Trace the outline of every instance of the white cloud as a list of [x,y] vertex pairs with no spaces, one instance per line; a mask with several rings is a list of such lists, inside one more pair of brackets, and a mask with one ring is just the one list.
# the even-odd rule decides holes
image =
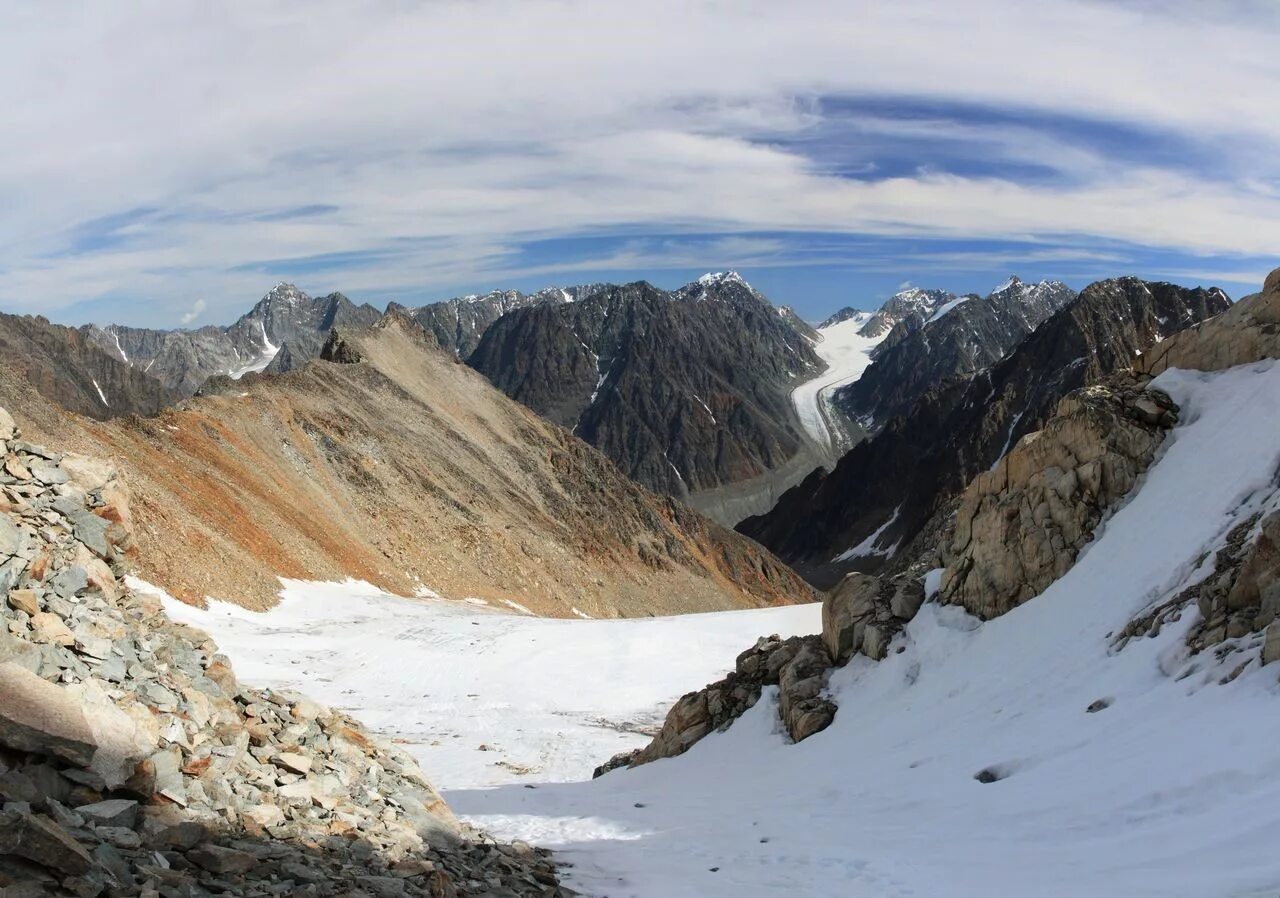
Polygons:
[[[1094,238],[1207,254],[1266,255],[1280,247],[1280,120],[1273,113],[1280,86],[1277,18],[1260,5],[1238,5],[1222,16],[1207,4],[1024,3],[999,0],[865,5],[829,0],[783,4],[544,0],[353,4],[335,3],[208,4],[159,2],[110,7],[7,4],[0,42],[0,108],[6,109],[6,139],[0,143],[0,305],[48,312],[97,295],[149,297],[168,316],[195,282],[216,312],[263,292],[264,278],[243,263],[335,253],[377,253],[334,274],[332,287],[419,290],[514,270],[513,247],[523,240],[626,229],[669,233],[779,231],[1005,239]],[[822,117],[818,96],[897,96],[1133,124],[1217,151],[1221,164],[1205,175],[1153,163],[1138,167],[1020,126],[987,127],[866,117],[861,126],[875,138],[944,139],[980,144],[994,159],[1049,165],[1070,177],[1042,183],[928,173],[871,181],[842,180],[802,154],[804,137]],[[143,207],[162,217],[126,227],[114,242],[66,256],[84,222]],[[318,204],[338,209],[314,218],[255,220],[255,215]],[[648,250],[625,264],[657,264]]]
[[181,315],[180,321],[183,326],[188,325],[195,321],[207,309],[207,303],[205,299],[201,298],[195,301],[187,312]]

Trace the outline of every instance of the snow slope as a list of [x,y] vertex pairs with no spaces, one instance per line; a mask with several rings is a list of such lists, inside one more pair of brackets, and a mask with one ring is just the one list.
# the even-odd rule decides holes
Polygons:
[[844,321],[819,329],[820,341],[814,345],[815,351],[828,366],[823,373],[795,388],[792,393],[792,399],[801,423],[812,438],[824,448],[834,448],[834,440],[828,424],[827,397],[834,388],[857,380],[871,363],[871,351],[887,334],[873,338],[863,337],[858,332],[870,317],[870,313],[862,313]]
[[[725,733],[712,735],[683,756],[588,782],[589,766],[616,748],[574,714],[622,719],[707,680],[759,631],[815,628],[813,607],[660,621],[563,622],[492,616],[472,620],[456,606],[379,598],[342,586],[329,595],[292,584],[285,606],[261,618],[236,610],[213,615],[176,607],[176,615],[212,629],[249,680],[285,679],[357,710],[376,726],[438,732],[445,744],[419,753],[457,811],[501,836],[547,844],[573,863],[569,883],[595,896],[665,898],[780,896],[993,896],[1273,896],[1280,892],[1280,776],[1277,668],[1252,666],[1228,686],[1212,656],[1188,659],[1182,641],[1195,609],[1157,635],[1113,652],[1108,637],[1144,608],[1169,596],[1212,568],[1203,558],[1239,519],[1280,501],[1280,366],[1270,362],[1216,374],[1168,372],[1157,381],[1183,406],[1182,420],[1134,496],[1111,517],[1073,569],[1038,598],[984,624],[956,609],[927,605],[880,664],[861,658],[834,674],[830,688],[841,708],[831,728],[796,746],[784,743],[769,696]],[[587,747],[548,745],[553,773],[506,784],[460,758],[482,739],[549,740],[555,711],[564,709],[563,739],[592,741]],[[1085,709],[1098,698],[1112,703],[1095,714]],[[974,778],[986,769],[1000,778],[987,784]]]
[[820,630],[819,605],[635,620],[573,620],[534,618],[513,602],[510,610],[487,607],[482,600],[406,599],[388,595],[367,583],[323,584],[286,580],[281,603],[265,615],[215,601],[206,612],[169,599],[165,605],[172,618],[206,629],[233,660],[240,678],[256,685],[294,688],[335,707],[352,710],[368,726],[406,741],[435,784],[448,790],[522,781],[553,782],[589,778],[594,767],[616,753],[646,744],[649,737],[637,730],[659,726],[670,704],[685,692],[725,675],[739,653],[761,635],[808,633]]

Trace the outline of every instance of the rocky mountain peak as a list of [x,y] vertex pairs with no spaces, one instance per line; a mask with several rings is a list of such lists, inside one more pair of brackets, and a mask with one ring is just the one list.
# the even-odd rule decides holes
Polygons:
[[827,318],[818,325],[818,329],[824,329],[851,319],[861,316],[864,320],[869,320],[873,313],[868,312],[849,306],[845,306]]
[[909,287],[894,294],[869,319],[860,331],[861,336],[874,338],[886,334],[904,321],[908,330],[915,330],[924,324],[942,306],[956,299],[956,295],[947,291]]

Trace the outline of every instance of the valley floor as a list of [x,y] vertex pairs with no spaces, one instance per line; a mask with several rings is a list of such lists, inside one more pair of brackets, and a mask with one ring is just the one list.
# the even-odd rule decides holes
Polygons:
[[1280,776],[1277,668],[1252,665],[1226,686],[1219,682],[1241,658],[1189,657],[1182,640],[1196,613],[1118,651],[1109,638],[1138,613],[1212,570],[1212,552],[1235,522],[1280,503],[1280,365],[1270,362],[1216,374],[1167,373],[1158,381],[1183,407],[1182,420],[1138,490],[1110,519],[1070,572],[1033,601],[984,624],[956,609],[926,605],[882,663],[860,658],[833,675],[830,690],[841,708],[831,728],[796,746],[784,743],[769,695],[730,730],[707,738],[684,756],[589,781],[593,765],[644,739],[624,730],[656,723],[667,702],[719,675],[758,634],[815,632],[819,625],[816,606],[653,620],[553,622],[450,602],[397,600],[365,587],[287,584],[284,604],[264,616],[221,605],[206,613],[170,603],[172,615],[211,630],[248,681],[297,686],[408,742],[457,812],[496,834],[549,846],[574,865],[567,882],[591,895],[690,898],[694,896],[1037,896],[1273,896],[1280,892]]

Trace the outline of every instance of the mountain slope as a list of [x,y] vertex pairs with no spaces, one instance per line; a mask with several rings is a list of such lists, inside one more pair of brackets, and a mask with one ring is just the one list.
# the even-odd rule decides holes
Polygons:
[[133,414],[151,415],[179,400],[179,395],[148,376],[113,358],[76,330],[52,324],[40,317],[0,314],[0,404],[10,397],[33,389],[50,402],[58,406],[92,418],[100,419]]
[[456,598],[474,596],[503,607],[509,601],[539,612],[569,616],[573,609],[599,617],[742,607],[809,599],[809,591],[789,570],[748,541],[670,500],[654,496],[628,481],[599,453],[496,391],[411,323],[393,315],[375,329],[340,331],[327,357],[279,377],[246,376],[232,388],[196,398],[158,418],[92,426],[72,418],[33,422],[62,440],[117,459],[135,493],[144,574],[179,597],[199,602],[210,595],[263,606],[275,600],[278,576],[301,579],[362,579],[403,595],[423,586]]
[[[632,479],[657,491],[682,498],[724,519],[735,520],[751,507],[766,507],[778,490],[769,478],[790,466],[789,477],[801,476],[816,464],[816,457],[788,399],[791,388],[823,368],[811,345],[768,301],[734,273],[707,276],[671,294],[644,283],[599,287],[574,302],[545,303],[513,310],[488,327],[468,363],[509,395],[604,451]],[[745,487],[727,507],[723,493]]]
[[[267,293],[252,310],[226,328],[208,326],[195,330],[154,330],[115,325],[104,327],[88,325],[80,329],[85,336],[113,357],[154,378],[186,397],[194,394],[210,376],[225,375],[237,378],[269,368],[283,348],[287,348],[285,355],[293,365],[317,356],[331,328],[342,326],[370,326],[383,314],[369,305],[357,306],[339,292],[314,298],[284,282]],[[276,373],[288,367],[278,362],[273,369]]]
[[485,331],[504,314],[513,310],[547,303],[558,304],[573,302],[592,293],[602,285],[580,285],[566,288],[550,287],[533,294],[525,294],[515,290],[495,290],[483,295],[469,295],[410,309],[393,303],[387,311],[405,311],[425,329],[434,335],[439,344],[464,359],[469,358],[478,345]]
[[1038,428],[1068,392],[1130,365],[1135,356],[1180,330],[1226,310],[1230,302],[1220,290],[1190,289],[1128,277],[1093,283],[1000,362],[973,377],[948,381],[925,393],[908,412],[889,422],[881,432],[851,449],[830,473],[816,472],[786,494],[768,514],[742,521],[739,530],[771,549],[819,585],[831,585],[845,570],[876,568],[919,534],[934,514],[976,474],[987,469],[1022,436]]
[[912,317],[899,322],[876,349],[872,366],[854,383],[835,392],[833,400],[843,414],[873,432],[894,417],[907,411],[921,395],[945,380],[974,373],[997,362],[1033,330],[1076,297],[1075,292],[1060,282],[1025,284],[1015,276],[984,298],[959,298],[936,308],[922,325]]

